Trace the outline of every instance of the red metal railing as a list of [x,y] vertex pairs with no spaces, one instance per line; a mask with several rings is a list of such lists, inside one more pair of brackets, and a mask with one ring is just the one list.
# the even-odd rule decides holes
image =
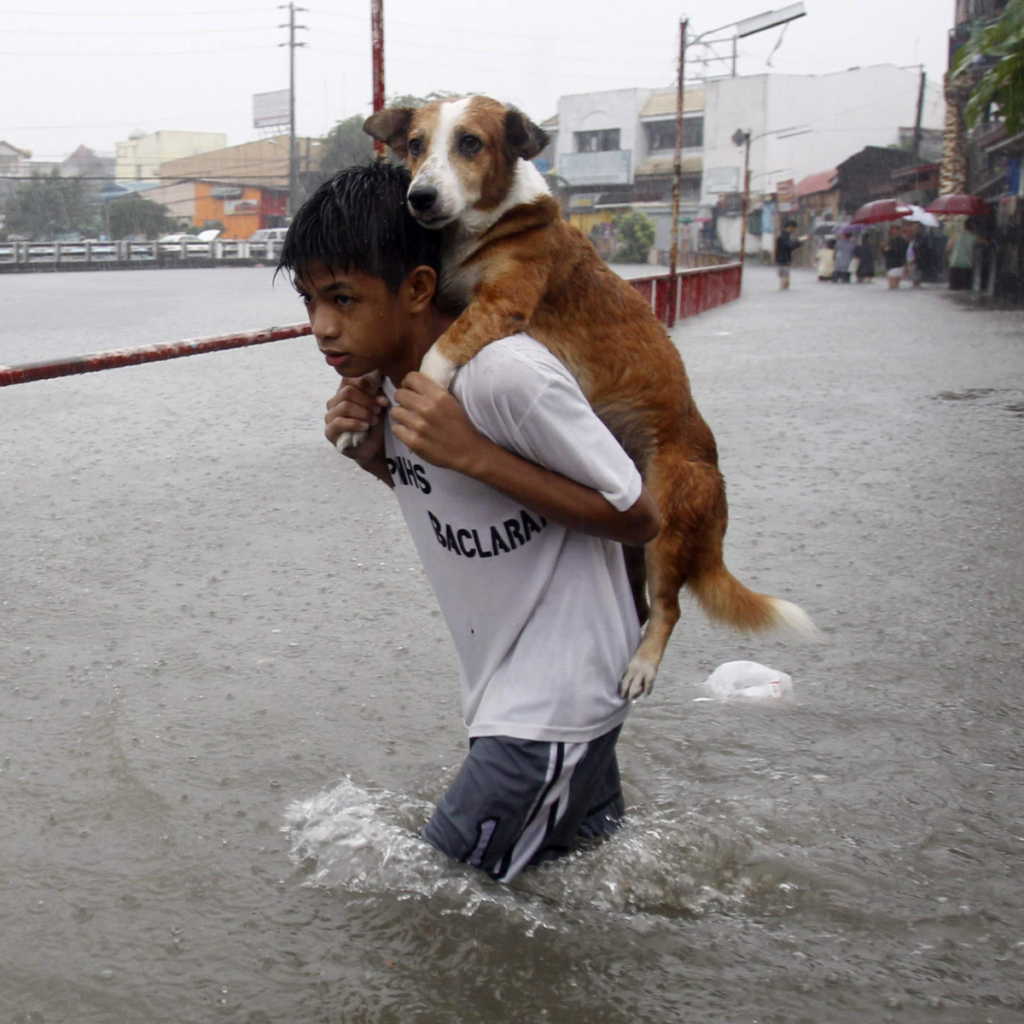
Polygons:
[[119,349],[13,366],[0,366],[0,387],[27,382],[69,375],[89,373],[119,367],[177,358],[265,343],[308,335],[312,332],[309,323],[300,323],[256,331],[156,344],[127,349]]
[[[0,387],[27,382],[176,358],[311,335],[311,328],[307,322],[262,330],[101,352],[13,366],[0,365]],[[742,277],[739,263],[679,271],[675,276],[665,275],[636,279],[629,282],[651,305],[661,322],[670,328],[677,319],[686,318],[739,298]]]
[[742,269],[740,263],[729,263],[716,266],[690,269],[677,272],[674,278],[668,274],[629,280],[630,284],[650,303],[657,317],[667,327],[673,326],[676,321],[696,315],[739,298],[742,284]]

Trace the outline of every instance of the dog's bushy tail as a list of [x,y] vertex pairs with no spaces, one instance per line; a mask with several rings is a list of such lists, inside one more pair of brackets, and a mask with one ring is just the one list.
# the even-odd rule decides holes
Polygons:
[[718,563],[688,578],[687,585],[707,615],[713,620],[725,623],[743,631],[762,632],[778,629],[785,629],[807,637],[817,637],[819,633],[812,620],[802,608],[790,602],[752,591],[734,577],[720,560]]

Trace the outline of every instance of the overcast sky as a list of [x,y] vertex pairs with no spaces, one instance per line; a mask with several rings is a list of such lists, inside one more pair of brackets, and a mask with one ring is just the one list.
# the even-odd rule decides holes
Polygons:
[[[255,0],[207,0],[209,11],[195,0],[0,0],[0,139],[33,151],[35,159],[60,159],[81,143],[109,153],[131,130],[186,129],[227,132],[229,145],[257,137],[252,125],[252,94],[288,87],[287,50],[278,46],[286,37],[287,11]],[[482,92],[519,105],[537,120],[553,114],[559,95],[615,88],[669,86],[674,79],[680,17],[687,14],[694,34],[786,4],[790,0],[686,0],[686,8],[668,0],[384,0],[387,93]],[[808,16],[789,25],[769,67],[765,63],[781,37],[778,29],[741,41],[740,73],[823,74],[857,65],[924,63],[931,83],[941,83],[955,0],[806,0]],[[319,136],[340,118],[371,110],[369,0],[309,0],[297,20],[309,28],[298,35],[309,47],[297,50],[297,131]]]

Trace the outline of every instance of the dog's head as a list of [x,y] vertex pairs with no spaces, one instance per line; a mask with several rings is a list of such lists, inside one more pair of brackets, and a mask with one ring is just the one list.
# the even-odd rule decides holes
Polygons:
[[408,196],[409,211],[425,226],[437,229],[458,219],[468,210],[493,211],[508,197],[519,160],[530,160],[545,148],[549,137],[520,111],[482,95],[456,100],[437,100],[417,109],[407,107],[386,109],[373,114],[364,124],[364,131],[385,144],[409,167],[413,177]]

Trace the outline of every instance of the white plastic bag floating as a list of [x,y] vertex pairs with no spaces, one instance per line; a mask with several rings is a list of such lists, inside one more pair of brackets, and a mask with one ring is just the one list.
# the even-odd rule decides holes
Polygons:
[[758,663],[750,661],[732,661],[720,665],[708,678],[703,685],[717,699],[745,698],[756,699],[778,699],[791,694],[793,681],[789,675]]

